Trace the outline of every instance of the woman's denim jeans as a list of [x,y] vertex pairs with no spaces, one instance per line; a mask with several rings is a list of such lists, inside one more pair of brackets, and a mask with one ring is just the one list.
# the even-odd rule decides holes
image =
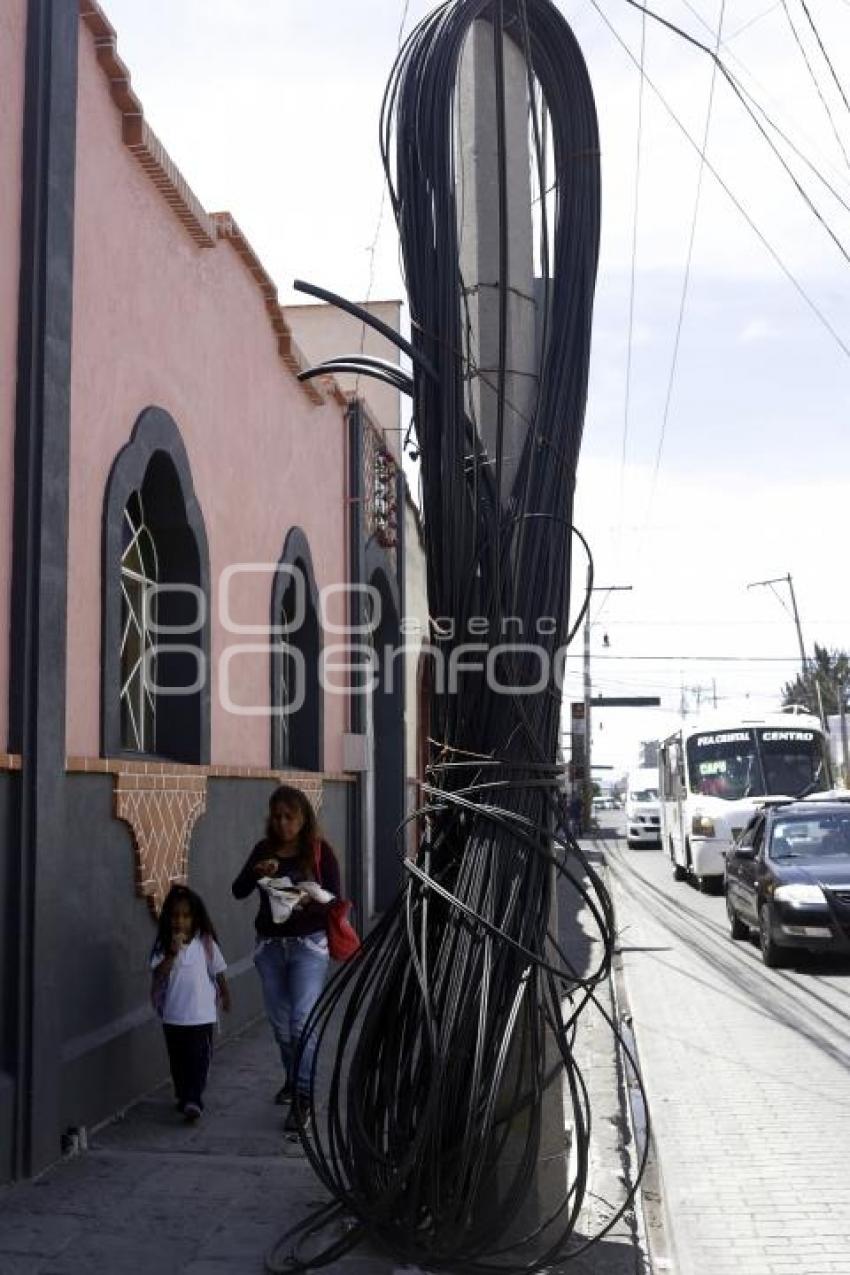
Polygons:
[[[323,988],[329,964],[329,956],[326,936],[322,931],[308,936],[260,940],[254,954],[254,962],[261,979],[265,1009],[279,1048],[286,1078],[293,1083],[292,1065],[298,1040],[309,1015]],[[299,1073],[294,1087],[303,1094],[309,1090],[311,1073],[316,1047],[316,1036],[313,1031],[301,1055]]]

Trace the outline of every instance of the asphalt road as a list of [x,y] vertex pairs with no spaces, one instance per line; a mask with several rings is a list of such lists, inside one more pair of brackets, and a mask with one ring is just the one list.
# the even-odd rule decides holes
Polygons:
[[678,1275],[850,1275],[850,964],[802,957],[785,970],[765,970],[755,942],[731,942],[723,899],[674,881],[670,861],[658,848],[627,849],[621,813],[602,814],[602,834],[617,910],[619,937],[642,1070],[648,1090]]

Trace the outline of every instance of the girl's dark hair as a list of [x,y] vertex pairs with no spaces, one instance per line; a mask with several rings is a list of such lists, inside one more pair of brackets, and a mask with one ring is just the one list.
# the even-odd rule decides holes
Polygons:
[[171,888],[164,901],[158,920],[157,935],[154,946],[154,951],[168,952],[172,941],[173,912],[177,903],[184,902],[188,904],[192,916],[193,938],[197,933],[203,938],[208,937],[217,942],[217,935],[201,896],[187,886],[175,883]]
[[274,845],[277,839],[272,819],[275,808],[282,806],[287,809],[297,809],[301,814],[304,821],[299,837],[299,847],[295,863],[302,876],[315,876],[314,847],[321,834],[316,814],[312,805],[305,793],[296,787],[284,784],[277,787],[272,793],[269,799],[269,810],[266,826],[266,838]]

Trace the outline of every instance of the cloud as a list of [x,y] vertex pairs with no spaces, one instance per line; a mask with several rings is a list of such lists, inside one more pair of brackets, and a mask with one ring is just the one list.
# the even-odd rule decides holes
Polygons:
[[737,340],[739,345],[745,345],[773,340],[782,336],[781,330],[777,325],[766,319],[758,317],[748,321],[739,332]]

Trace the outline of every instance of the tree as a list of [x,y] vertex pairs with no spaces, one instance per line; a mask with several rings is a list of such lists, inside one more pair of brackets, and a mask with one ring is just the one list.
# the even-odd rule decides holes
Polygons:
[[[799,704],[815,715],[820,716],[822,700],[823,711],[826,715],[835,714],[839,712],[839,685],[845,686],[845,697],[850,688],[850,656],[846,651],[830,650],[815,643],[814,658],[807,661],[806,674],[800,673],[794,680],[787,683],[782,692],[782,705]],[[818,695],[818,687],[820,691],[820,701]]]

